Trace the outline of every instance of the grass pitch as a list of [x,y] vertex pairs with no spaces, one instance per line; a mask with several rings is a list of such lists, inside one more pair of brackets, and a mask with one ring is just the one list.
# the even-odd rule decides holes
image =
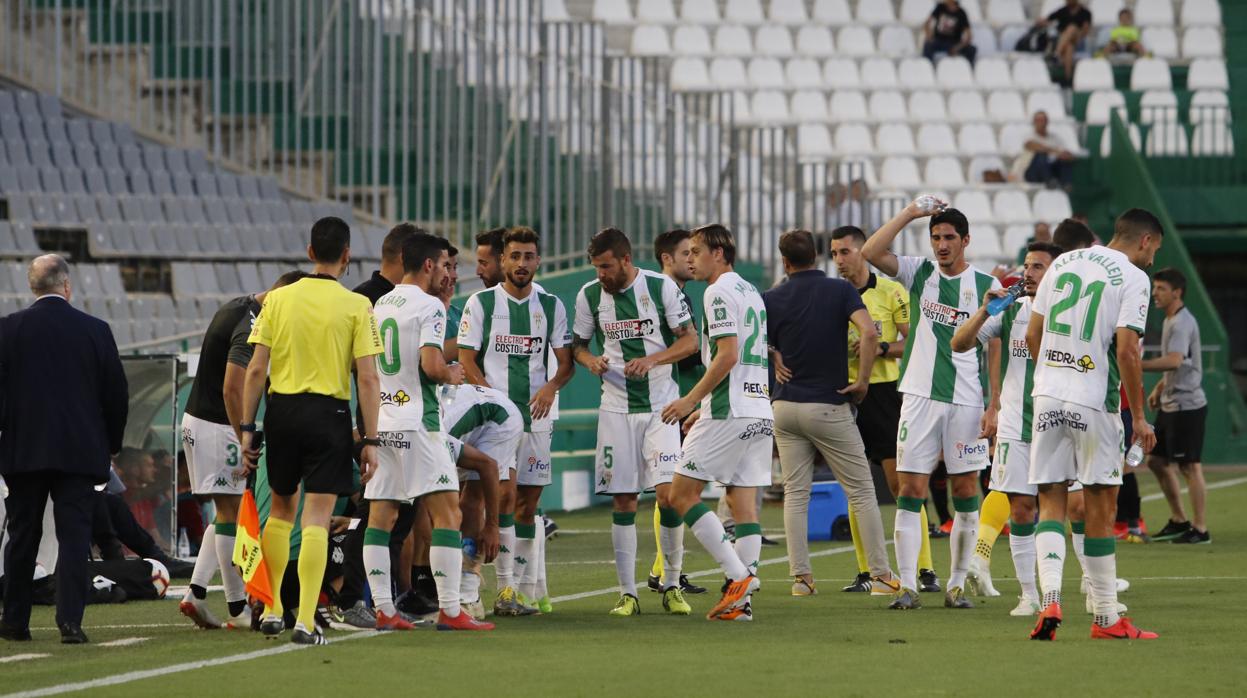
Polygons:
[[[330,632],[330,647],[296,648],[286,641],[269,643],[252,633],[197,630],[177,612],[175,600],[89,607],[84,626],[93,644],[75,647],[60,646],[51,608],[35,609],[33,643],[0,643],[0,692],[6,695],[47,695],[73,691],[125,696],[242,695],[350,696],[400,694],[542,696],[711,696],[937,694],[950,695],[1108,694],[1143,695],[1241,694],[1247,682],[1243,639],[1243,588],[1247,575],[1247,520],[1247,469],[1212,470],[1208,501],[1212,546],[1119,545],[1119,574],[1133,584],[1122,597],[1140,626],[1162,634],[1154,642],[1092,642],[1077,585],[1075,561],[1066,564],[1066,621],[1053,644],[1028,641],[1032,620],[1009,617],[1017,592],[1005,536],[997,543],[992,572],[1003,597],[976,600],[976,610],[960,611],[942,608],[942,595],[923,594],[924,610],[903,613],[885,610],[886,598],[838,592],[856,571],[851,546],[838,542],[813,544],[814,568],[820,594],[809,598],[791,598],[783,547],[763,548],[762,591],[753,599],[756,619],[752,624],[707,622],[702,616],[717,596],[718,573],[690,533],[685,568],[712,592],[689,598],[695,609],[691,618],[664,615],[658,595],[641,589],[642,616],[617,620],[605,614],[616,599],[607,510],[598,509],[556,516],[564,532],[550,543],[549,574],[556,612],[535,618],[501,619],[494,634],[440,633],[429,630],[392,634]],[[1150,474],[1142,473],[1145,515],[1153,531],[1164,525],[1166,511]],[[655,546],[646,515],[639,517],[641,583]],[[933,541],[935,561],[943,578],[949,569],[947,540]],[[769,505],[762,516],[767,532],[781,533],[781,509]],[[890,531],[892,509],[882,512]]]

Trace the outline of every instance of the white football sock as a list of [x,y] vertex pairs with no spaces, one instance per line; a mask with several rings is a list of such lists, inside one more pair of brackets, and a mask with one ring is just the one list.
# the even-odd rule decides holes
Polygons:
[[1090,584],[1090,592],[1093,604],[1094,622],[1101,627],[1109,627],[1116,624],[1120,618],[1118,610],[1116,587],[1116,565],[1115,554],[1101,556],[1099,555],[1088,556],[1085,562]]
[[535,599],[541,599],[548,595],[546,571],[546,560],[547,542],[544,516],[538,515],[536,519],[537,535],[535,541],[537,549],[537,557],[538,565],[535,571],[535,581],[533,591]]
[[691,526],[694,535],[707,551],[719,564],[729,578],[735,581],[743,579],[749,576],[748,570],[729,542],[723,526],[719,519],[703,505],[699,504],[693,509],[701,508],[700,514]]
[[[636,596],[637,591],[635,578],[636,562],[637,536],[635,522],[635,512],[628,515],[622,515],[616,511],[615,520],[611,527],[611,536],[613,545],[615,565],[621,593]],[[620,523],[627,520],[631,523]]]
[[[1060,603],[1064,560],[1066,552],[1065,547],[1064,524],[1056,522],[1041,521],[1035,537],[1039,585],[1042,596],[1041,604],[1044,608],[1053,603]],[[1051,529],[1045,530],[1045,524],[1055,524]]]
[[974,552],[977,540],[978,524],[978,510],[971,512],[955,512],[952,530],[950,536],[951,566],[948,587],[963,587],[970,562]]
[[393,596],[390,566],[390,551],[388,545],[364,545],[362,555],[372,599],[376,611],[392,617],[398,613],[393,602]]
[[1072,531],[1070,535],[1072,548],[1080,566],[1082,577],[1090,577],[1087,565],[1087,559],[1085,553],[1085,533],[1073,533]]
[[213,526],[208,526],[204,531],[199,552],[191,575],[190,584],[202,587],[206,589],[219,568],[219,559],[214,542],[215,534]]
[[1038,599],[1039,595],[1036,587],[1036,538],[1034,533],[1024,536],[1020,536],[1011,532],[1009,539],[1011,554],[1015,570],[1015,574],[1021,587],[1023,597],[1027,599]]
[[538,567],[536,558],[539,553],[535,538],[529,538],[517,537],[514,561],[514,569],[513,578],[517,590],[531,600]]
[[515,525],[504,526],[499,528],[499,551],[494,563],[498,590],[515,585],[513,577],[515,552],[517,544]]
[[898,508],[895,513],[894,530],[894,539],[898,571],[903,589],[917,590],[917,565],[922,542],[921,519],[921,513]]
[[660,540],[663,558],[663,571],[661,585],[664,590],[669,587],[678,586],[682,567],[684,548],[684,528],[682,524],[676,527],[660,526]]
[[759,524],[755,522],[749,523],[742,523],[738,522],[735,529],[736,537],[734,548],[738,556],[751,574],[756,576],[760,559],[761,547],[761,529]]
[[[246,599],[245,583],[238,570],[233,564],[232,559],[236,537],[214,532],[213,537],[215,552],[220,569],[226,602],[232,602],[241,601]],[[206,546],[208,534],[205,533],[203,546],[200,552],[202,557]]]
[[430,544],[429,563],[437,590],[439,607],[442,613],[451,618],[458,616],[460,612],[460,588],[463,558],[461,538],[458,531],[446,529],[434,529]]

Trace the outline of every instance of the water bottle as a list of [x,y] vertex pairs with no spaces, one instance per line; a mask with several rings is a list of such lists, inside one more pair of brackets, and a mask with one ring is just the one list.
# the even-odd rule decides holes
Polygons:
[[189,559],[191,555],[191,550],[186,528],[182,526],[179,530],[177,545],[177,557],[183,560]]
[[1136,438],[1131,447],[1127,452],[1125,458],[1127,465],[1132,468],[1137,467],[1142,463],[1144,455],[1141,438]]
[[477,545],[474,538],[466,537],[462,539],[462,547],[464,556],[468,558],[474,558],[477,553]]
[[947,204],[938,200],[934,195],[926,194],[918,197],[914,202],[917,207],[924,213],[932,214],[943,210],[947,208]]
[[1002,312],[1018,298],[1025,291],[1025,285],[1024,281],[1019,281],[1007,289],[1006,295],[989,300],[986,307],[987,312],[989,316],[994,316]]

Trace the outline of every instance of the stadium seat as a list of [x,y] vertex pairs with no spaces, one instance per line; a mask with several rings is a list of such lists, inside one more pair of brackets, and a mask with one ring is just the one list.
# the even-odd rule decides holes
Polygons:
[[991,203],[986,193],[978,190],[967,189],[960,191],[953,197],[952,206],[962,212],[972,224],[983,223],[989,223],[994,221]]
[[879,177],[882,185],[889,188],[910,189],[916,189],[922,186],[922,181],[916,161],[912,157],[902,156],[886,157],[882,164]]
[[721,21],[721,17],[717,0],[685,0],[681,4],[680,18],[686,23],[699,24],[717,24]]
[[1172,81],[1168,62],[1157,58],[1138,58],[1132,67],[1130,89],[1136,91],[1162,89],[1167,90],[1172,89]]
[[763,90],[754,93],[751,100],[750,113],[754,122],[765,124],[783,123],[791,120],[786,99],[783,93],[775,90]]
[[863,93],[852,90],[842,90],[834,93],[829,101],[829,108],[831,119],[836,122],[845,121],[864,121],[868,119],[868,111],[866,99]]
[[902,123],[885,123],[878,127],[875,136],[876,148],[879,153],[885,155],[907,155],[912,154],[917,150],[910,125]]
[[755,50],[758,55],[787,57],[793,55],[794,51],[792,37],[787,27],[770,25],[760,27],[755,36]]
[[695,25],[683,25],[676,28],[672,35],[672,47],[675,54],[685,56],[707,56],[712,55],[713,51],[709,34],[704,27]]
[[912,28],[917,28],[923,26],[932,13],[933,3],[929,0],[903,0],[900,7],[899,20],[904,24]]
[[1052,84],[1045,61],[1041,58],[1033,56],[1026,56],[1016,60],[1013,64],[1013,80],[1015,89],[1050,89]]
[[812,17],[816,23],[837,26],[848,24],[853,20],[849,7],[848,0],[814,0]]
[[950,56],[939,61],[936,66],[936,79],[939,86],[944,89],[965,89],[974,87],[975,81],[969,61],[959,56]]
[[1127,119],[1125,98],[1121,93],[1114,90],[1101,90],[1092,93],[1088,100],[1084,120],[1087,125],[1104,125],[1110,121],[1111,110],[1118,109],[1123,121]]
[[676,59],[672,64],[670,80],[672,88],[676,90],[702,90],[711,88],[712,84],[708,70],[704,61],[700,58],[682,57]]
[[1217,27],[1205,26],[1194,26],[1186,29],[1183,36],[1182,45],[1182,56],[1187,59],[1202,58],[1220,58],[1223,54],[1223,42],[1221,32]]
[[964,187],[966,182],[961,169],[959,159],[955,157],[942,156],[929,158],[924,168],[923,186],[956,189]]
[[1122,0],[1092,0],[1090,3],[1084,2],[1083,4],[1088,6],[1089,11],[1092,13],[1093,21],[1097,26],[1115,26],[1119,12],[1126,3]]
[[1063,121],[1068,119],[1065,107],[1065,101],[1062,92],[1055,90],[1037,90],[1030,93],[1027,98],[1026,112],[1028,116],[1032,116],[1039,111],[1044,111],[1048,116],[1050,121]]
[[929,122],[943,122],[948,120],[943,93],[932,90],[911,92],[909,100],[909,112],[913,120]]
[[608,24],[630,24],[633,20],[629,7],[629,3],[616,0],[594,0],[593,9],[593,19]]
[[823,85],[822,72],[817,62],[809,58],[795,58],[789,60],[785,66],[785,78],[789,87],[795,89],[821,89]]
[[991,155],[980,155],[972,158],[967,168],[967,181],[973,184],[980,184],[984,182],[984,172],[990,170],[995,170],[1003,173],[1008,172],[1004,162],[999,156]]
[[895,23],[897,20],[891,0],[884,2],[858,2],[856,20],[861,23],[871,26],[880,26]]
[[1001,246],[1000,235],[995,225],[980,223],[972,223],[969,230],[970,236],[969,247],[966,252],[971,262],[982,271],[991,272],[995,265],[1007,256]]
[[836,152],[826,126],[822,124],[806,124],[801,125],[798,129],[798,154],[803,159],[824,159],[832,157]]
[[[981,22],[972,20],[972,41],[976,48],[978,58],[991,57],[1000,54],[1002,50],[995,31],[990,27]],[[1004,51],[1008,52],[1012,47]]]
[[988,99],[987,106],[988,117],[993,121],[1000,122],[1008,122],[1024,120],[1029,116],[1020,93],[1010,90],[999,90],[991,93]]
[[1187,78],[1187,89],[1194,90],[1210,89],[1217,90],[1229,90],[1228,76],[1225,61],[1220,59],[1208,58],[1202,58],[1191,61]]
[[1183,0],[1181,14],[1181,22],[1184,26],[1195,25],[1220,25],[1222,20],[1221,15],[1221,9],[1218,0]]
[[797,25],[803,25],[809,21],[809,17],[806,11],[806,3],[802,0],[770,0],[768,14],[770,21],[778,24]]
[[738,89],[747,84],[747,75],[744,63],[740,58],[716,58],[711,62],[709,70],[711,83],[719,88],[728,89]]
[[1012,88],[1015,83],[1010,73],[1009,64],[1005,59],[996,57],[986,57],[978,60],[975,66],[975,82],[979,88],[988,89]]
[[1218,121],[1227,122],[1230,118],[1229,101],[1225,92],[1217,90],[1202,90],[1192,93],[1188,114],[1188,120],[1192,123],[1197,123],[1205,121]]
[[956,139],[950,126],[942,123],[937,124],[930,123],[920,126],[916,136],[917,154],[930,156],[953,155],[958,153]]
[[833,37],[830,29],[824,26],[804,25],[798,30],[796,40],[796,51],[797,55],[816,58],[829,57],[835,55],[836,51]]
[[727,22],[743,24],[760,24],[764,21],[764,17],[760,0],[727,0],[724,16]]
[[1144,152],[1149,156],[1186,156],[1189,150],[1186,130],[1182,124],[1174,122],[1157,122],[1150,125],[1146,138]]
[[660,26],[652,25],[636,26],[633,30],[630,50],[633,55],[648,56],[662,56],[671,54],[671,47],[666,29]]
[[1073,91],[1080,92],[1114,89],[1114,81],[1111,66],[1107,60],[1102,58],[1091,58],[1081,60],[1075,65],[1073,81]]
[[879,32],[878,41],[878,50],[880,54],[895,58],[900,58],[913,55],[917,51],[912,30],[902,25],[890,25],[885,27]]
[[782,89],[787,85],[782,64],[775,58],[753,58],[749,63],[747,71],[750,85],[755,88],[770,89]]
[[1174,4],[1173,0],[1136,0],[1134,7],[1135,23],[1140,26],[1172,26],[1175,21],[1173,9]]
[[1234,156],[1233,134],[1231,130],[1225,123],[1209,122],[1195,124],[1191,144],[1191,154],[1197,156]]
[[792,117],[797,121],[803,123],[817,122],[821,123],[829,121],[828,103],[822,92],[809,90],[803,90],[793,94],[790,105]]
[[958,90],[950,94],[948,98],[948,111],[950,120],[957,122],[978,122],[987,120],[987,114],[986,107],[980,92],[976,90]]
[[[1177,59],[1178,55],[1178,39],[1173,29],[1167,26],[1152,26],[1142,28],[1140,40],[1147,51],[1154,57],[1167,60]],[[1214,55],[1221,55],[1219,51]]]
[[872,89],[889,89],[899,87],[899,82],[893,61],[885,58],[868,58],[862,62],[860,69],[862,82]]
[[1160,89],[1147,91],[1140,98],[1140,123],[1151,123],[1155,121],[1177,121],[1179,117],[1177,96],[1172,91]]
[[636,20],[639,22],[657,24],[673,24],[676,20],[675,10],[672,0],[638,0],[636,7]]
[[835,131],[835,144],[836,152],[842,155],[862,155],[873,154],[874,148],[874,140],[868,127],[862,124],[840,124]]
[[[1021,0],[988,0],[986,14],[987,20],[997,27],[1014,24],[1027,24],[1028,20]],[[1010,45],[1007,49],[1012,49]]]
[[861,57],[874,56],[876,52],[874,37],[870,29],[859,25],[849,25],[841,28],[836,38],[836,43],[841,54],[846,56]]
[[737,25],[722,25],[715,30],[714,41],[714,50],[717,55],[726,56],[749,56],[754,54],[752,40],[749,32],[745,27]]
[[958,147],[961,154],[969,156],[977,155],[996,154],[1000,151],[994,132],[991,127],[984,124],[966,124],[961,127],[958,133]]
[[871,119],[875,121],[900,121],[907,120],[909,116],[904,98],[899,91],[887,90],[880,90],[872,93],[869,100],[869,110]]
[[1034,197],[1032,205],[1033,214],[1035,219],[1052,223],[1057,223],[1073,215],[1071,204],[1067,193],[1059,189],[1045,189],[1037,192]]
[[1034,220],[1028,196],[1019,189],[1008,189],[996,192],[993,198],[993,205],[994,219],[1004,223],[1022,223]]
[[924,58],[908,58],[900,61],[898,69],[898,81],[900,86],[905,89],[916,90],[933,89],[936,85],[934,69],[930,61]]

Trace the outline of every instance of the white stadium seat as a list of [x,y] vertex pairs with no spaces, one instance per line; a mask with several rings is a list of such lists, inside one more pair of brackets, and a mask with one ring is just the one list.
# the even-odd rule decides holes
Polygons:
[[983,172],[990,170],[995,170],[1003,173],[1008,172],[1004,162],[999,156],[991,155],[980,155],[972,158],[967,168],[967,180],[972,183],[978,184],[983,182]]
[[894,63],[891,59],[875,57],[864,60],[861,65],[861,78],[864,84],[873,89],[886,89],[898,87],[899,83]]
[[789,60],[785,66],[785,74],[788,85],[794,89],[816,89],[823,87],[822,70],[815,60],[807,58],[795,58]]
[[900,92],[892,90],[879,90],[872,93],[869,99],[869,110],[871,119],[878,122],[889,121],[902,121],[907,120],[909,116],[905,100]]
[[909,100],[909,113],[913,120],[924,122],[944,122],[948,120],[944,97],[942,93],[932,90],[912,91]]
[[707,24],[718,24],[721,20],[717,0],[682,0],[680,16],[685,23]]
[[1073,81],[1073,91],[1091,91],[1115,88],[1111,65],[1106,59],[1097,58],[1079,60],[1075,66]]
[[899,15],[899,20],[904,24],[910,27],[915,28],[921,27],[932,14],[933,3],[929,0],[903,0],[901,4]]
[[750,110],[754,122],[767,124],[788,122],[790,118],[787,101],[783,93],[775,90],[761,90],[752,95]]
[[1092,14],[1093,21],[1096,25],[1103,26],[1115,26],[1117,22],[1118,14],[1120,10],[1125,4],[1122,0],[1093,0],[1089,3],[1085,3]]
[[710,65],[710,77],[713,84],[718,87],[728,89],[739,89],[747,83],[747,75],[743,61],[738,58],[715,58]]
[[1001,49],[995,31],[990,27],[981,23],[974,23],[971,28],[972,36],[972,41],[977,50],[977,56],[979,60],[986,57],[994,56],[1000,53]]
[[799,122],[805,123],[814,122],[829,122],[828,103],[822,92],[809,90],[803,90],[793,94],[790,106],[793,118]]
[[1051,121],[1063,121],[1068,119],[1063,94],[1057,90],[1032,91],[1027,98],[1026,113],[1032,117],[1037,111],[1044,111]]
[[951,56],[940,60],[936,66],[936,79],[940,87],[946,89],[957,89],[974,87],[975,81],[969,61],[960,56]]
[[1072,216],[1073,212],[1069,198],[1065,191],[1058,189],[1045,189],[1036,193],[1032,203],[1032,210],[1035,219],[1052,223],[1056,223]]
[[1145,145],[1145,153],[1149,156],[1186,156],[1189,151],[1186,130],[1182,124],[1174,122],[1158,122],[1152,124],[1147,135]]
[[862,83],[858,66],[854,59],[840,58],[831,58],[825,62],[823,70],[824,85],[830,88],[839,89],[860,87]]
[[924,58],[907,58],[899,62],[898,73],[898,78],[900,86],[907,89],[929,89],[936,86],[934,68],[930,61]]
[[815,0],[813,7],[813,18],[816,23],[837,26],[848,24],[852,21],[848,0]]
[[[1029,240],[1033,235],[1034,225],[1019,224],[1007,226],[1004,232],[1002,242],[1002,248],[1006,250],[1020,250],[1027,245]],[[1053,221],[1045,221],[1050,223]]]
[[1165,59],[1176,59],[1178,55],[1178,40],[1173,28],[1165,26],[1151,26],[1142,28],[1140,40],[1145,49],[1155,57]]
[[709,34],[704,27],[695,25],[683,25],[676,28],[672,36],[672,45],[674,53],[678,55],[703,56],[713,56],[713,51]]
[[972,223],[970,227],[970,244],[966,254],[971,257],[975,265],[979,267],[981,271],[990,272],[996,263],[1007,256],[1001,246],[1000,235],[996,226],[990,224]]
[[1000,29],[998,42],[1003,52],[1013,52],[1019,40],[1025,36],[1031,27],[1026,24],[1011,24]]
[[1225,92],[1218,90],[1200,90],[1192,94],[1188,114],[1188,120],[1192,123],[1198,123],[1206,121],[1212,121],[1227,122],[1230,117],[1228,97]]
[[1172,26],[1175,21],[1173,8],[1175,3],[1171,0],[1136,0],[1134,8],[1135,22],[1140,26],[1156,25],[1161,26]]
[[[1102,132],[1100,147],[1100,151],[1101,157],[1108,158],[1111,154],[1111,129],[1106,128]],[[1141,136],[1139,127],[1132,123],[1127,125],[1127,131],[1129,139],[1136,151],[1141,151]]]
[[1192,137],[1191,148],[1191,155],[1234,156],[1233,133],[1225,123],[1206,122],[1195,125]]
[[792,37],[787,27],[772,25],[760,27],[755,35],[755,50],[758,55],[787,57],[793,55],[794,49]]
[[869,114],[865,96],[861,92],[853,90],[842,90],[834,93],[829,101],[830,116],[833,121],[868,121]]
[[999,148],[994,131],[991,127],[985,124],[967,124],[962,126],[958,134],[958,147],[961,155],[978,155],[995,154],[999,152]]
[[993,198],[993,205],[994,219],[1006,223],[1024,223],[1034,219],[1031,209],[1030,201],[1027,195],[1018,189],[1006,189],[995,194]]
[[986,15],[986,19],[995,26],[1001,26],[1013,24],[1027,24],[1028,20],[1021,0],[988,0]]
[[835,153],[831,138],[826,126],[822,124],[802,124],[798,129],[798,155],[804,159],[823,159],[832,157]]
[[969,20],[973,23],[980,23],[984,21],[984,14],[981,6],[979,0],[962,0],[958,3],[966,13]]
[[1027,89],[1050,88],[1052,84],[1046,62],[1041,58],[1033,56],[1025,56],[1015,61],[1013,65],[1013,80],[1015,89]]
[[827,57],[835,55],[836,51],[833,37],[829,28],[823,26],[805,25],[798,30],[796,41],[796,55],[811,57]]
[[883,162],[880,173],[880,184],[884,187],[906,189],[916,189],[922,186],[922,182],[917,163],[912,157],[903,156],[887,157]]
[[630,24],[633,20],[628,3],[615,0],[595,0],[593,6],[593,19],[608,24]]
[[1194,26],[1186,29],[1183,36],[1182,45],[1182,56],[1187,59],[1200,58],[1220,58],[1223,54],[1223,41],[1220,28],[1207,26]]
[[722,25],[717,28],[714,37],[714,50],[717,55],[734,56],[749,56],[754,54],[752,40],[749,32],[745,27],[738,25]]
[[997,122],[1011,122],[1025,119],[1029,116],[1020,93],[1010,90],[998,90],[991,93],[988,99],[987,106],[988,115],[991,120]]
[[1151,90],[1144,93],[1140,99],[1140,123],[1151,123],[1155,121],[1179,121],[1178,102],[1175,92],[1167,90]]
[[859,25],[850,25],[840,28],[836,38],[836,42],[840,52],[845,56],[865,57],[875,55],[876,51],[873,33],[869,28]]
[[749,83],[752,87],[782,89],[786,84],[782,62],[775,58],[755,58],[749,61],[748,68]]
[[916,136],[917,146],[917,153],[921,155],[937,156],[944,155],[956,155],[958,151],[954,133],[949,125],[941,123],[927,123],[920,126]]
[[850,123],[837,125],[835,133],[835,145],[837,153],[844,155],[861,155],[872,154],[874,150],[873,138],[868,127],[864,124]]
[[879,32],[878,41],[878,50],[881,55],[897,58],[910,56],[917,52],[914,39],[914,33],[910,28],[900,25],[890,25],[885,27]]
[[1185,0],[1182,5],[1181,20],[1182,25],[1220,25],[1222,20],[1219,0]]
[[763,10],[759,0],[727,0],[724,16],[727,22],[743,24],[761,24],[764,20]]
[[770,0],[769,7],[769,15],[770,21],[780,24],[801,25],[809,21],[804,0]]
[[631,44],[631,51],[632,55],[653,56],[663,56],[672,53],[666,29],[660,26],[650,25],[643,25],[634,27]]
[[986,89],[1012,88],[1015,84],[1010,72],[1009,64],[1004,58],[994,57],[978,58],[975,67],[975,81],[978,87]]
[[959,90],[949,95],[947,106],[950,120],[957,122],[978,122],[987,120],[986,107],[981,93],[976,90]]
[[888,155],[894,155],[911,154],[915,152],[916,146],[910,126],[904,123],[887,123],[880,126],[876,131],[875,138],[877,151],[881,154]]
[[1028,122],[1026,123],[1007,124],[1000,129],[999,152],[1008,157],[1013,157],[1018,155],[1022,152],[1024,144],[1033,133],[1033,125]]
[[1172,89],[1172,81],[1168,62],[1157,58],[1139,58],[1134,64],[1131,73],[1130,89],[1134,91],[1141,91],[1155,89]]
[[966,182],[960,166],[960,161],[957,157],[942,156],[929,158],[924,168],[924,186],[938,187],[950,189],[958,189],[964,187]]
[[1205,58],[1193,60],[1190,65],[1187,80],[1187,88],[1191,90],[1211,89],[1220,90],[1229,90],[1228,76],[1225,61],[1221,59]]
[[962,212],[970,222],[975,223],[990,222],[994,220],[990,201],[986,193],[982,191],[969,189],[959,191],[953,199],[952,206]]
[[1109,123],[1111,110],[1117,109],[1123,120],[1127,118],[1124,95],[1114,90],[1101,90],[1092,93],[1088,100],[1084,120],[1089,125],[1103,125]]
[[897,20],[891,0],[883,2],[877,0],[864,2],[858,1],[856,19],[860,23],[872,26],[880,26],[895,23]]
[[636,18],[638,22],[651,23],[660,23],[673,24],[676,20],[675,10],[672,0],[638,0],[636,10]]
[[704,90],[712,87],[709,72],[703,59],[690,57],[682,57],[676,59],[673,63],[670,77],[672,88],[676,90]]

